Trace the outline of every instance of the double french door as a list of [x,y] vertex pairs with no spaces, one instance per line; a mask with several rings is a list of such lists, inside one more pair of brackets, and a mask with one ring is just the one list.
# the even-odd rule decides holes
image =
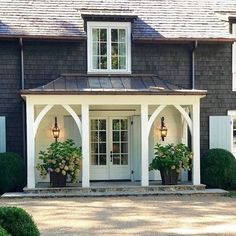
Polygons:
[[91,118],[90,123],[90,180],[107,180],[130,179],[130,152],[129,141],[130,137],[129,132],[129,122],[128,118]]

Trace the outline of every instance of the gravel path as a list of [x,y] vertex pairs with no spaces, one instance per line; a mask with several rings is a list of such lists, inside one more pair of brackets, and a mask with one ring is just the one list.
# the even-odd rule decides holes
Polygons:
[[159,197],[149,196],[151,197],[129,197],[85,198],[41,199],[22,199],[8,200],[0,199],[0,205],[11,205],[22,207],[32,215],[39,228],[42,235],[50,236],[59,235],[165,235],[236,235],[236,198],[222,197],[193,197],[189,196]]

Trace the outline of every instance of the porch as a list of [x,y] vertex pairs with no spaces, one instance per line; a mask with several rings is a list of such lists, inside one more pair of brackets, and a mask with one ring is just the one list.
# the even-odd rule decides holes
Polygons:
[[[22,95],[26,101],[27,117],[27,189],[33,189],[43,183],[35,169],[39,150],[45,150],[53,140],[51,129],[54,123],[54,117],[57,117],[61,132],[60,141],[70,138],[74,140],[77,146],[82,146],[82,167],[80,181],[83,188],[93,187],[94,183],[90,180],[129,180],[127,186],[131,187],[140,186],[144,187],[150,185],[151,181],[160,181],[160,174],[156,171],[149,172],[148,167],[154,155],[153,148],[155,143],[160,142],[164,144],[173,143],[182,143],[191,144],[191,148],[194,154],[192,173],[192,177],[184,171],[180,174],[179,179],[183,183],[192,179],[191,184],[196,186],[200,185],[200,155],[199,132],[200,99],[205,95],[206,91],[186,90],[180,89],[165,83],[152,76],[145,76],[141,81],[145,88],[132,88],[133,80],[137,84],[137,78],[127,77],[124,84],[124,78],[107,78],[106,82],[104,77],[100,78],[94,77],[83,80],[80,76],[60,78],[47,85],[36,89],[23,91]],[[165,118],[168,134],[166,138],[162,140],[159,132],[161,117]],[[122,82],[123,86],[128,83],[130,88],[122,87],[107,89],[108,80],[114,84]],[[50,181],[46,179],[45,186]],[[86,87],[77,86],[82,84]],[[96,87],[98,83],[100,88]]]

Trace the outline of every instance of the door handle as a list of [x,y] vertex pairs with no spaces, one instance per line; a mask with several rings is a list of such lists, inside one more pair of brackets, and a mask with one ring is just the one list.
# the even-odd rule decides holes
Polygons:
[[113,153],[114,152],[110,151],[110,159],[111,157],[110,161],[112,162]]

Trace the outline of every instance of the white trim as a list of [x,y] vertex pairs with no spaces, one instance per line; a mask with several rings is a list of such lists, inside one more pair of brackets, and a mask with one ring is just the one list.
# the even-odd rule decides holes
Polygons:
[[89,127],[89,105],[87,104],[82,104],[81,108],[82,120],[82,187],[89,187],[90,185],[89,167],[90,159],[90,147],[89,138],[90,134]]
[[27,133],[27,188],[35,188],[35,146],[34,127],[34,104],[27,100],[26,103],[26,113],[27,115],[26,119]]
[[[89,21],[91,22],[87,22],[87,36],[88,34],[87,41],[87,70],[88,74],[130,74],[131,72],[131,23],[129,22],[101,22]],[[111,30],[112,28],[119,29],[125,29],[127,34],[126,41],[126,48],[127,46],[126,55],[126,70],[122,70],[116,69],[118,70],[111,69]],[[93,69],[92,66],[92,29],[95,28],[106,28],[107,30],[107,69]]]
[[141,104],[141,186],[148,186],[149,184],[149,151],[148,124],[148,104]]
[[193,185],[199,185],[200,183],[200,101],[199,101],[194,104],[193,105],[193,118],[192,118],[194,126],[193,124],[192,144],[193,158],[193,170],[192,179]]
[[191,105],[198,101],[201,98],[206,96],[198,95],[193,96],[189,95],[184,96],[182,95],[175,95],[171,96],[165,95],[98,95],[68,95],[64,96],[58,95],[25,95],[26,98],[36,105],[42,105],[46,104],[61,105],[63,104],[78,105],[86,103],[92,105],[139,105],[143,103],[147,103],[150,105]]

